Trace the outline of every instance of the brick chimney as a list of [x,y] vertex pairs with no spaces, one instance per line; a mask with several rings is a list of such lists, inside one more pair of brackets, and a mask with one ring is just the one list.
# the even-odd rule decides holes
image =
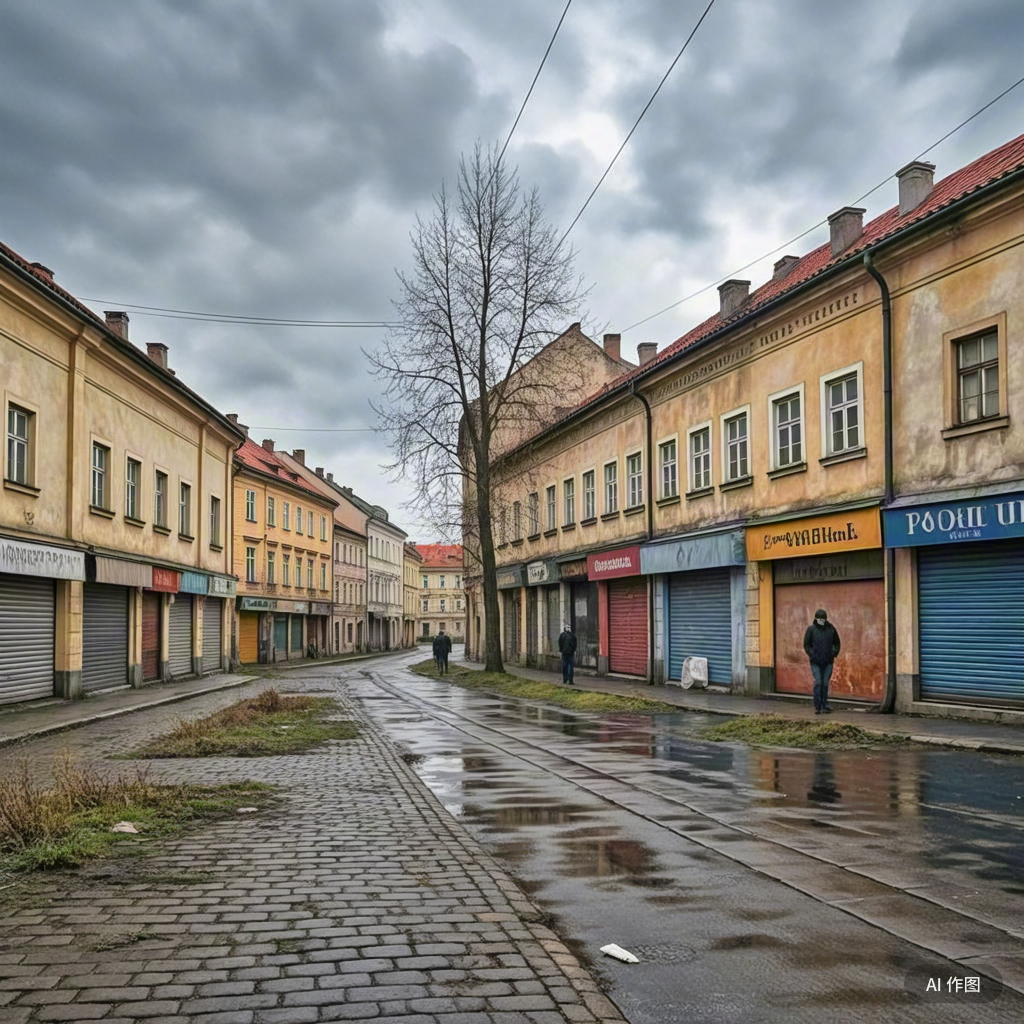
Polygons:
[[617,362],[621,362],[621,334],[617,333],[608,333],[603,335],[603,347],[606,354],[611,358]]
[[316,476],[322,479],[324,478],[324,467],[316,467],[315,472]]
[[230,422],[245,434],[246,438],[248,438],[248,427],[245,425],[238,422],[238,413],[229,413],[225,416]]
[[640,367],[651,361],[657,353],[657,342],[645,342],[637,345],[638,360]]
[[743,306],[749,300],[749,293],[750,281],[734,279],[724,282],[718,289],[720,296],[720,316],[724,319]]
[[129,336],[129,317],[127,313],[123,311],[108,311],[104,310],[104,316],[107,327],[114,333],[127,340]]
[[830,233],[831,252],[833,256],[838,256],[863,236],[863,220],[864,208],[844,207],[831,214],[828,218]]
[[54,275],[52,270],[40,262],[34,262],[30,265],[37,273],[40,276],[50,283],[54,283]]
[[935,165],[929,162],[913,161],[896,172],[899,185],[899,213],[901,217],[915,209],[925,200],[933,189]]
[[165,344],[156,342],[149,342],[147,345],[147,353],[150,359],[162,367],[163,369],[168,370],[168,348]]
[[326,480],[329,482],[333,483],[334,481],[334,476],[333,472],[327,472],[326,476]]
[[272,439],[262,439],[262,448],[268,452],[274,453],[275,448],[275,441]]
[[305,449],[295,449],[292,453],[292,458],[300,464],[300,465],[305,466]]
[[778,280],[787,276],[801,259],[799,256],[789,255],[785,255],[774,264],[773,271],[773,280]]

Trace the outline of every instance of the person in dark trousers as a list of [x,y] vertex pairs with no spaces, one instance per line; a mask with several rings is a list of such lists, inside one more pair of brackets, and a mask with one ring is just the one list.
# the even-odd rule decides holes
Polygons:
[[439,675],[444,675],[448,673],[448,660],[452,647],[451,639],[447,636],[443,630],[440,630],[433,642],[432,648]]
[[574,658],[577,647],[577,639],[568,622],[558,639],[558,646],[561,654],[563,682],[569,685],[574,685]]
[[829,622],[826,610],[818,609],[815,614],[813,623],[805,630],[804,649],[809,659],[814,683],[813,690],[815,714],[828,714],[832,711],[828,703],[828,689],[833,670],[833,663],[840,650],[840,639],[836,628]]

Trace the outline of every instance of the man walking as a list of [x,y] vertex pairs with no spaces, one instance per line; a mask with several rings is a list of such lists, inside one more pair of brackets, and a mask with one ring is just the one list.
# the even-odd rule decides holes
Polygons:
[[439,676],[448,674],[448,660],[452,647],[451,639],[445,633],[442,628],[435,637],[433,643],[432,648]]
[[809,659],[814,684],[813,689],[813,700],[816,714],[833,712],[828,703],[828,688],[833,669],[833,663],[840,650],[840,640],[838,632],[828,620],[826,609],[818,609],[815,614],[813,623],[805,630],[804,649]]
[[577,647],[577,639],[571,628],[570,624],[566,623],[563,630],[558,639],[558,646],[561,654],[563,683],[574,686],[574,658]]

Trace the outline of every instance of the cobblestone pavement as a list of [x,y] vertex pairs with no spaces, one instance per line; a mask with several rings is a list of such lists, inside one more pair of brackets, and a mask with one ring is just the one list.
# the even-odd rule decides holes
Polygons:
[[[553,1024],[623,1021],[617,1009],[510,878],[436,802],[389,741],[346,695],[345,670],[339,666],[275,681],[281,691],[332,691],[362,727],[362,738],[302,756],[150,762],[155,780],[223,782],[247,778],[284,786],[281,804],[254,797],[258,812],[213,824],[163,845],[151,856],[93,864],[75,875],[53,876],[26,889],[16,882],[0,899],[0,1021],[202,1022],[206,1024],[271,1024],[372,1019],[423,1024]],[[156,709],[0,751],[0,771],[8,770],[16,756],[28,755],[35,773],[42,773],[53,751],[67,745],[84,759],[98,758],[162,731],[180,715],[205,713],[265,686],[257,682],[241,691],[209,695],[172,710]]]

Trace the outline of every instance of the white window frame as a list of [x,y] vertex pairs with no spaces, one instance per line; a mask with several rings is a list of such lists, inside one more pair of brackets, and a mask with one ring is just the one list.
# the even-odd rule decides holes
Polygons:
[[529,492],[527,506],[528,536],[535,536],[540,533],[539,492]]
[[[168,506],[170,473],[165,469],[159,466],[154,466],[153,475],[154,491],[153,504],[153,520],[154,526],[164,529],[168,529]],[[163,492],[158,491],[159,477],[163,478],[164,488]],[[162,503],[158,498],[162,495]]]
[[[36,438],[37,410],[31,405],[13,396],[8,395],[5,405],[5,419],[6,443],[4,449],[4,466],[3,475],[5,480],[23,487],[34,487],[36,483]],[[14,474],[11,457],[13,447],[23,447],[24,461],[24,478],[20,479]],[[12,412],[25,416],[25,437],[10,431],[10,419]]]
[[553,483],[545,485],[545,510],[546,532],[557,528],[557,485]]
[[[627,510],[643,507],[645,503],[644,496],[644,473],[643,450],[639,449],[626,453],[624,459],[626,471],[627,499],[629,503],[626,507]],[[630,472],[630,461],[633,457],[639,459],[639,472],[635,474]],[[637,490],[640,500],[634,502],[633,483],[634,479],[638,481]]]
[[[659,490],[661,499],[679,497],[679,447],[678,434],[663,437],[657,442],[658,460]],[[664,448],[670,444],[674,445],[673,476],[674,489],[670,493],[665,486],[665,472],[666,464],[664,458]]]
[[[581,521],[589,521],[597,517],[596,486],[596,467],[591,467],[581,473]],[[590,487],[586,486],[588,477],[590,478]]]
[[[620,503],[618,465],[618,459],[614,459],[606,462],[602,465],[602,475],[604,496],[605,514],[614,514],[618,512],[620,507]],[[609,467],[614,467],[615,473],[615,477],[613,481],[608,481],[607,476],[607,471]],[[614,489],[613,501],[609,502],[609,484],[610,482]]]
[[320,589],[322,592],[327,591],[326,563],[321,560],[320,567]]
[[[720,429],[722,465],[721,486],[740,480],[745,480],[753,475],[752,458],[752,428],[751,407],[749,403],[720,415]],[[727,430],[728,423],[741,415],[745,415],[747,424],[746,445],[747,473],[734,477],[729,474],[729,450]]]
[[210,494],[210,530],[209,545],[218,547],[222,546],[221,537],[221,529],[222,501],[220,496],[216,494]]
[[267,495],[266,520],[266,525],[270,527],[276,527],[276,504],[275,497],[271,495]]
[[282,505],[282,529],[290,532],[290,503],[286,501]]
[[[770,471],[789,469],[806,464],[808,455],[807,445],[805,386],[804,381],[767,395],[767,412],[770,442],[769,451],[769,465]],[[777,409],[779,403],[790,399],[795,396],[799,397],[800,409],[799,423],[801,452],[800,458],[782,465],[779,460],[779,431]],[[748,438],[748,469],[750,447]]]
[[257,583],[256,564],[257,547],[248,544],[245,549],[245,581],[248,583]]
[[[192,492],[193,488],[191,481],[179,478],[179,493],[178,510],[179,514],[178,527],[179,536],[191,537],[193,510]],[[187,496],[187,501],[183,499]],[[184,525],[186,529],[182,529]]]
[[282,586],[287,587],[291,587],[291,555],[287,553],[284,553],[282,559]]
[[562,482],[563,502],[563,526],[575,525],[576,521],[575,490],[575,476],[564,478]]
[[[138,521],[142,521],[141,497],[141,490],[143,475],[143,461],[141,457],[132,453],[126,452],[124,465],[125,469],[125,508],[124,512],[125,517]],[[132,463],[138,468],[135,481],[130,481],[129,468]]]
[[[90,505],[95,508],[111,511],[109,504],[111,492],[112,461],[113,447],[109,442],[98,437],[92,437],[90,447]],[[105,453],[104,466],[99,468],[96,463],[96,453],[98,449]],[[96,474],[101,473],[99,494],[97,493]],[[100,501],[95,500],[98,496]]]
[[268,549],[266,559],[266,582],[268,586],[276,586],[276,552]]
[[295,530],[295,534],[301,536],[303,533],[303,511],[301,506],[295,505],[295,512],[296,521]]
[[[713,457],[713,420],[707,420],[688,429],[686,437],[687,467],[687,492],[703,491],[714,486]],[[694,458],[693,441],[694,435],[707,431],[708,445],[707,453],[700,453],[707,461],[707,482],[698,483],[694,470]]]
[[256,522],[256,499],[257,495],[255,489],[245,489],[245,518],[247,522]]
[[[821,434],[821,449],[822,457],[826,458],[836,455],[843,455],[866,448],[864,411],[863,362],[859,361],[846,367],[822,375],[819,379]],[[853,447],[834,450],[832,446],[831,411],[829,404],[829,385],[855,375],[857,383],[857,408],[859,444]]]

